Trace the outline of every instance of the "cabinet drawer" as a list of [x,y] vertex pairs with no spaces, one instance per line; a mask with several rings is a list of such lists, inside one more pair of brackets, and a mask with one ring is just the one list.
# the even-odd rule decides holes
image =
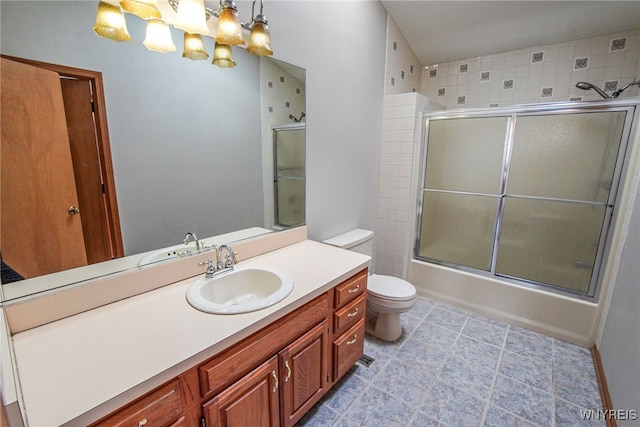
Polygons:
[[340,335],[359,320],[364,317],[366,306],[366,302],[365,295],[363,294],[345,306],[334,313],[334,332],[336,335]]
[[367,280],[367,271],[366,269],[335,287],[335,296],[334,307],[339,308],[351,301],[360,295],[363,294],[366,288]]
[[133,403],[98,423],[94,426],[125,427],[160,426],[169,426],[178,421],[182,411],[182,407],[181,392],[179,380],[174,380]]
[[336,381],[345,374],[362,355],[364,351],[365,325],[365,319],[360,319],[356,324],[345,333],[335,340],[333,344],[333,365],[333,379]]

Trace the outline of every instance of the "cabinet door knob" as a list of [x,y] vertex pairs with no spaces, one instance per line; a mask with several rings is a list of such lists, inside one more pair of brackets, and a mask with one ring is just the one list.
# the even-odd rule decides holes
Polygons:
[[357,334],[354,334],[352,340],[346,342],[347,345],[350,345],[354,344],[357,340]]
[[279,385],[277,374],[275,370],[271,372],[275,382],[273,389],[271,391],[275,393],[278,389]]
[[138,427],[141,427],[147,424],[147,422],[148,422],[146,418],[143,419],[138,422]]
[[80,213],[80,210],[78,206],[70,206],[68,210],[69,215],[75,215]]
[[285,361],[285,366],[287,370],[287,374],[285,378],[285,382],[288,382],[291,377],[291,373],[292,375],[291,369],[289,365],[288,361],[289,360]]
[[347,313],[347,316],[348,318],[356,316],[358,313],[358,308],[356,307],[354,311],[350,313]]
[[359,286],[358,284],[355,288],[348,290],[349,295],[350,294],[358,292],[359,288]]

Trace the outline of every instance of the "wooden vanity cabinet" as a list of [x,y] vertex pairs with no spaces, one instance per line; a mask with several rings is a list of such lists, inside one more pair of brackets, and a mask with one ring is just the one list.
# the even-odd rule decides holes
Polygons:
[[366,290],[368,275],[368,270],[364,270],[334,288],[333,315],[332,355],[332,370],[333,374],[332,379],[334,383],[342,377],[364,353],[366,298]]
[[328,389],[329,383],[329,365],[328,360],[330,355],[328,347],[329,339],[329,323],[325,320],[283,350],[279,354],[279,366],[281,374],[281,394],[282,420],[281,425],[288,427],[294,425],[314,404],[318,402]]
[[179,425],[180,419],[184,408],[183,403],[183,397],[179,378],[175,379],[151,392],[134,402],[99,422],[94,424],[94,426],[105,427],[130,427]]
[[231,427],[243,427],[247,426],[264,427],[278,426],[280,422],[280,414],[278,360],[278,356],[274,356],[227,388],[215,397],[203,405],[203,414],[206,426]]
[[367,280],[366,269],[299,308],[204,362],[95,423],[91,427],[122,426],[130,427],[157,426],[163,427],[274,426],[290,427],[294,425],[362,355],[364,342],[365,293]]

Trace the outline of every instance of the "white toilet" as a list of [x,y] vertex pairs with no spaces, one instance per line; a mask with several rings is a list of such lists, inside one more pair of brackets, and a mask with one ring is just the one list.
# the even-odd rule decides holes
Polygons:
[[[402,279],[391,276],[373,274],[369,276],[367,291],[367,317],[366,326],[367,332],[385,341],[395,341],[402,335],[402,329],[399,315],[409,310],[414,306],[416,299],[416,290],[413,285]],[[368,230],[356,229],[323,241],[324,243],[372,256],[373,250],[373,232]]]

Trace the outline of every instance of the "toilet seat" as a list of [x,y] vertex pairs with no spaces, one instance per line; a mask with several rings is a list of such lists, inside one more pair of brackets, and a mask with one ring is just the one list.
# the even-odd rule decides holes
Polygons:
[[396,301],[408,301],[416,298],[416,290],[413,285],[402,279],[391,276],[373,274],[369,278],[367,289],[368,293],[372,296],[383,300]]

